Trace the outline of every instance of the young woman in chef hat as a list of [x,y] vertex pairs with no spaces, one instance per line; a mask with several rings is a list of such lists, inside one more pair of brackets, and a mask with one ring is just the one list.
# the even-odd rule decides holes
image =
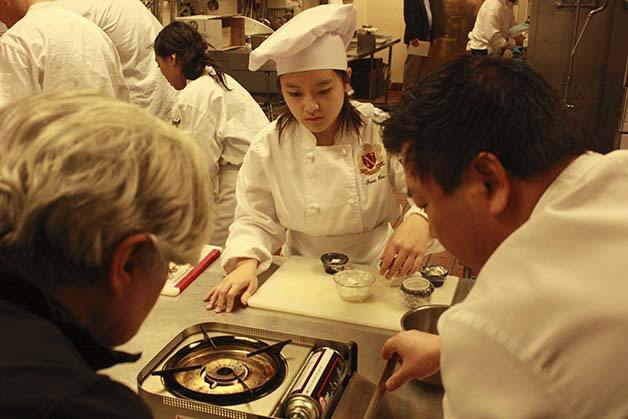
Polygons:
[[354,6],[322,5],[300,13],[274,33],[250,55],[249,69],[254,71],[271,59],[275,61],[280,85],[288,110],[258,134],[245,157],[237,182],[236,194],[237,204],[235,221],[231,226],[222,261],[228,275],[204,297],[209,309],[232,311],[237,296],[244,306],[258,287],[257,275],[270,267],[272,254],[283,245],[283,254],[319,258],[323,253],[334,251],[347,254],[353,263],[376,264],[382,259],[382,272],[388,271],[389,276],[410,274],[418,269],[428,241],[428,222],[424,212],[413,205],[402,224],[393,232],[390,224],[400,215],[400,206],[393,192],[406,190],[403,168],[397,159],[387,154],[382,144],[380,125],[387,115],[370,104],[351,102],[346,93],[350,88],[350,70],[347,66],[346,48],[357,24]]
[[269,122],[261,108],[246,90],[235,80],[221,70],[207,53],[208,45],[199,32],[185,23],[176,21],[164,27],[155,39],[154,46],[157,61],[162,74],[175,89],[180,91],[172,111],[173,124],[188,132],[204,152],[209,162],[212,173],[216,175],[214,196],[215,206],[215,222],[212,237],[207,239],[209,243],[223,247],[228,234],[229,225],[233,222],[236,202],[235,197],[235,189],[237,174],[245,154],[253,137]]

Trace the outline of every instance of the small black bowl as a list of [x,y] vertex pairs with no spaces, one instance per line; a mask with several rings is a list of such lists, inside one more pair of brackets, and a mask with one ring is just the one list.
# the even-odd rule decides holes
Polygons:
[[349,260],[348,256],[342,253],[334,252],[329,252],[321,255],[321,260],[323,264],[326,273],[330,274],[334,274],[343,270],[347,267]]
[[424,266],[420,269],[420,273],[423,277],[431,282],[433,286],[437,288],[443,286],[444,283],[449,272],[447,268],[441,265],[427,265],[429,266]]

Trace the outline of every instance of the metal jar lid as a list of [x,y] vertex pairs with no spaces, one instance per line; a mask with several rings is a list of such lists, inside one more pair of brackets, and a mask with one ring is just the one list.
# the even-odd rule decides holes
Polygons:
[[407,294],[420,296],[421,297],[429,297],[434,291],[434,286],[426,279],[418,277],[412,277],[404,280],[401,286],[401,291]]

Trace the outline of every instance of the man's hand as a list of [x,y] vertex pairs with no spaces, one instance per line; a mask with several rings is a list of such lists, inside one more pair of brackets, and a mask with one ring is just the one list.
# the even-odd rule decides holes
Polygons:
[[394,352],[398,354],[400,367],[395,372],[386,382],[386,387],[388,391],[393,391],[399,387],[408,380],[418,378],[424,378],[433,374],[439,370],[440,354],[440,336],[414,330],[399,333],[386,341],[383,346],[381,354],[384,359],[388,360]]

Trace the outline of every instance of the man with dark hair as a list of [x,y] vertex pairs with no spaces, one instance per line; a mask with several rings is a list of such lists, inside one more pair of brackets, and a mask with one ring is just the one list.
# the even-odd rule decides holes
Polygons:
[[443,403],[445,417],[472,418],[628,418],[628,376],[620,366],[628,363],[626,324],[628,320],[628,152],[618,151],[603,155],[588,151],[588,139],[574,132],[556,94],[540,75],[521,63],[489,58],[463,57],[442,67],[419,84],[386,123],[384,135],[387,149],[400,154],[405,167],[408,186],[417,205],[428,211],[432,232],[451,253],[479,273],[476,284],[464,302],[446,310],[439,322],[439,336],[415,331],[403,332],[387,341],[381,353],[388,359],[396,351],[404,363],[386,384],[391,391],[409,379],[428,376],[440,369],[446,393]]

